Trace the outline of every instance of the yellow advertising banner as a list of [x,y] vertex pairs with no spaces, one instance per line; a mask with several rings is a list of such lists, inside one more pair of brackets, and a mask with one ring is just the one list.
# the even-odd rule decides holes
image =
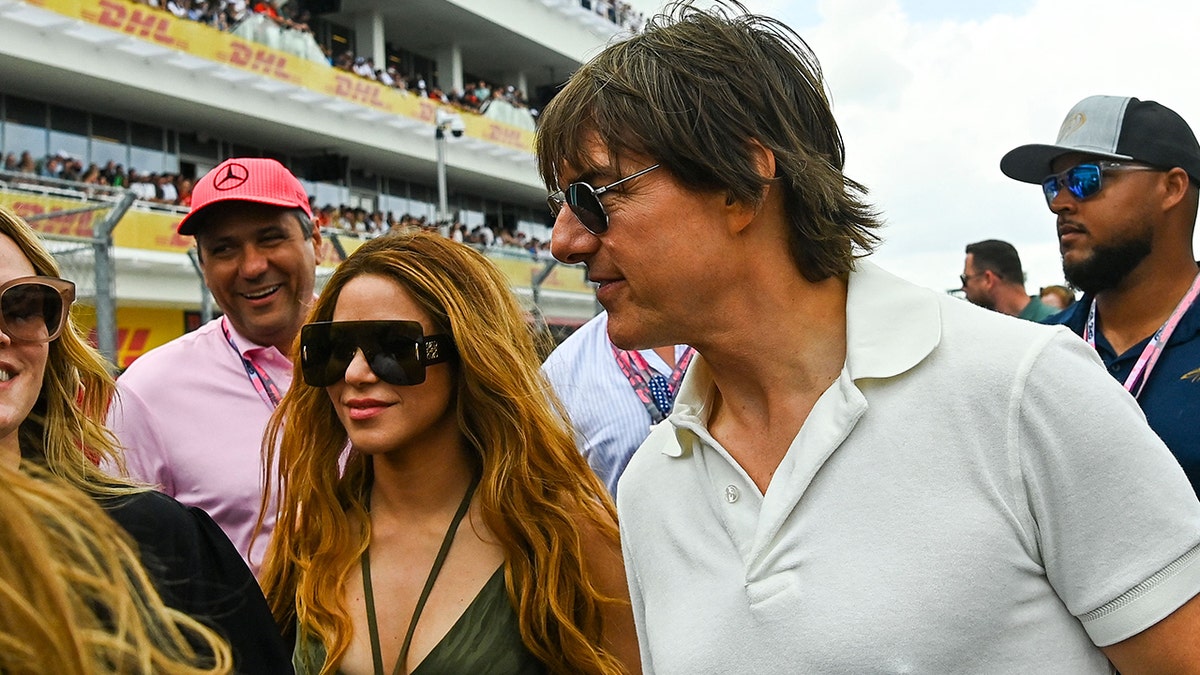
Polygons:
[[[116,311],[117,332],[116,345],[117,349],[116,364],[119,368],[126,368],[139,356],[185,333],[185,315],[184,310],[169,308],[133,307],[118,307]],[[78,304],[72,307],[72,318],[75,324],[87,337],[91,344],[97,344],[95,332],[95,311],[93,307]]]
[[[488,258],[509,278],[510,287],[519,288],[531,288],[534,274],[540,274],[546,263],[545,261],[525,260],[496,256]],[[559,265],[554,267],[542,284],[540,289],[591,294],[593,290],[587,282],[584,269]]]
[[[445,107],[450,113],[457,110],[340,70],[222,32],[200,23],[177,18],[168,12],[129,0],[24,0],[29,4],[195,56],[260,74],[279,81],[303,87],[386,113],[403,116],[433,124],[438,107]],[[462,115],[467,136],[532,153],[534,138],[533,132],[473,114]]]

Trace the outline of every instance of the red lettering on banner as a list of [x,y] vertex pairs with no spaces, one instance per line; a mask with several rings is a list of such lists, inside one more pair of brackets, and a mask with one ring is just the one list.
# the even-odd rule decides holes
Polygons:
[[181,49],[186,49],[186,44],[170,35],[171,20],[166,17],[156,14],[153,10],[133,9],[131,14],[126,6],[112,0],[99,0],[100,13],[85,10],[81,13],[85,19],[143,39],[150,39],[161,44]]
[[487,136],[488,140],[504,144],[519,146],[521,139],[521,133],[517,130],[504,127],[499,125],[494,124],[489,126],[489,130]]
[[382,85],[347,76],[335,75],[336,84],[334,94],[339,97],[348,99],[386,110],[390,110],[388,104],[382,100],[381,94],[382,90]]
[[119,367],[127,367],[138,357],[145,353],[151,330],[147,328],[138,328],[134,329],[118,328],[117,337]]
[[436,113],[438,106],[423,101],[419,103],[418,110],[418,118],[426,122],[433,123],[436,119]]
[[252,60],[253,50],[247,45],[241,42],[233,41],[232,50],[228,57],[228,61],[234,65],[243,66],[248,66]]
[[287,68],[288,62],[287,58],[268,49],[260,48],[255,48],[243,42],[233,41],[232,50],[228,55],[218,55],[228,60],[232,64],[285,81],[298,82],[300,78],[296,75],[289,72]]
[[55,210],[47,211],[42,204],[23,202],[15,202],[12,206],[14,212],[23,218],[29,218],[33,216],[43,216],[48,213],[51,217],[43,217],[28,223],[32,228],[44,234],[91,239],[94,233],[93,224],[96,212],[83,212],[58,216],[53,215]]
[[123,26],[126,16],[126,10],[125,6],[108,0],[100,0],[99,4],[101,9],[100,15],[96,16],[94,12],[86,11],[83,12],[84,18],[108,27],[119,28]]

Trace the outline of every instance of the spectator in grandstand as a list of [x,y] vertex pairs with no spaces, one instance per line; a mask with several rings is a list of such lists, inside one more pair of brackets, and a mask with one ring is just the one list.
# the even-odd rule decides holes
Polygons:
[[608,314],[608,336],[623,350],[684,343],[697,349],[668,421],[656,427],[626,467],[617,497],[626,567],[645,668],[659,673],[966,672],[1144,673],[1197,672],[1200,667],[1200,505],[1182,471],[1129,396],[1100,366],[1094,350],[1071,332],[975,310],[954,298],[909,284],[863,259],[878,241],[879,217],[865,201],[865,189],[844,174],[844,147],[817,58],[790,27],[731,2],[672,4],[640,33],[614,42],[575,72],[546,108],[536,140],[540,174],[551,192],[554,253],[563,262],[585,264]]
[[30,174],[38,173],[37,163],[29,151],[23,151],[21,154],[17,169],[20,172]]
[[1075,302],[1075,294],[1073,290],[1065,286],[1059,285],[1050,285],[1040,289],[1039,295],[1043,304],[1053,308],[1058,312],[1069,307]]
[[18,170],[18,159],[15,153],[10,152],[5,156],[4,163],[4,171],[15,172]]
[[637,658],[612,503],[575,448],[568,425],[539,373],[535,342],[504,274],[478,252],[433,233],[417,232],[367,241],[336,269],[299,338],[303,381],[295,383],[272,418],[265,447],[279,452],[273,479],[283,497],[262,581],[281,627],[297,630],[297,672],[375,672],[502,673],[637,673]]
[[617,494],[618,481],[634,452],[645,439],[653,425],[661,423],[669,415],[681,380],[695,352],[683,345],[641,350],[623,350],[613,345],[608,335],[608,314],[602,312],[586,323],[559,345],[546,360],[542,368],[567,412],[577,437],[579,449],[591,467],[613,495]]
[[998,240],[987,240],[967,245],[963,272],[960,276],[963,293],[970,302],[979,306],[1011,316],[1031,321],[1039,322],[1058,311],[1043,304],[1039,296],[1031,296],[1026,293],[1024,272],[1017,251],[1010,243]]
[[205,509],[226,532],[252,567],[257,569],[275,521],[266,518],[256,548],[251,547],[262,494],[262,437],[266,422],[292,380],[291,349],[314,295],[316,259],[321,245],[320,233],[313,229],[307,194],[297,179],[275,159],[237,158],[224,161],[198,181],[192,193],[192,209],[179,224],[178,233],[196,237],[196,250],[204,280],[225,315],[138,358],[118,379],[118,396],[108,417],[112,428],[125,447],[129,473],[188,504]]
[[203,511],[185,507],[163,494],[103,474],[94,462],[120,466],[120,451],[102,421],[115,387],[102,357],[82,339],[69,313],[75,285],[60,278],[57,264],[28,225],[10,211],[0,207],[0,365],[5,381],[0,393],[0,464],[9,469],[39,467],[88,494],[138,543],[139,554],[165,603],[215,628],[232,645],[238,672],[269,674],[288,671],[288,655],[276,630],[269,626],[269,612],[253,576],[227,538]]
[[32,467],[28,475],[0,466],[0,608],[0,673],[52,673],[56,675],[185,675],[220,675],[232,672],[230,648],[215,632],[187,615],[163,604],[140,562],[136,546],[94,502],[78,490]]
[[179,194],[175,182],[178,178],[173,174],[167,174],[165,173],[158,176],[156,188],[156,200],[164,203],[173,204],[178,204]]
[[80,182],[87,184],[98,185],[108,184],[98,165],[91,163],[86,171],[80,178]]

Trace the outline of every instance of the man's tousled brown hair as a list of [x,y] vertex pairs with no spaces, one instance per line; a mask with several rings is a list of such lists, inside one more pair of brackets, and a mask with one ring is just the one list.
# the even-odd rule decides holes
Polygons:
[[[869,253],[879,241],[877,215],[864,200],[866,189],[843,174],[844,145],[828,99],[819,63],[807,45],[792,29],[772,18],[748,14],[742,4],[729,0],[709,9],[699,9],[690,2],[677,2],[649,21],[643,32],[614,44],[577,71],[542,113],[536,142],[540,174],[550,191],[561,189],[562,173],[568,166],[582,173],[600,168],[589,155],[588,136],[594,133],[607,147],[610,163],[624,175],[641,167],[628,165],[631,155],[659,163],[688,188],[700,192],[725,192],[729,199],[758,207],[768,184],[777,184],[783,191],[792,257],[805,277],[813,282],[849,272],[855,257]],[[775,154],[775,177],[762,176],[756,168],[759,146]]]

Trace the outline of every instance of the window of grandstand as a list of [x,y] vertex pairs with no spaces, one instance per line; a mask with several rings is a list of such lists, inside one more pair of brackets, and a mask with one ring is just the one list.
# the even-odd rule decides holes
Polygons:
[[45,156],[48,152],[46,128],[47,106],[43,103],[7,95],[4,99],[4,133],[0,136],[3,140],[3,149],[6,154],[12,152],[19,153],[27,151],[35,158]]
[[49,147],[59,155],[74,157],[86,157],[88,153],[88,119],[86,113],[80,111],[55,105],[50,107],[50,118]]

